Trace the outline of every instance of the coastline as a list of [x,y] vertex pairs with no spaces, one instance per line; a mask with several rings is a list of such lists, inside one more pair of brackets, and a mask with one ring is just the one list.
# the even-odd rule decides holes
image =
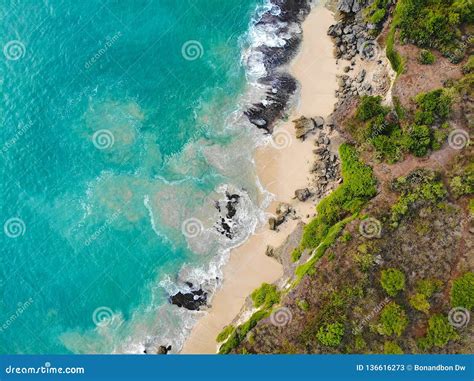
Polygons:
[[275,231],[270,230],[268,226],[263,227],[252,236],[241,246],[232,251],[228,262],[225,266],[223,284],[213,297],[212,306],[193,328],[181,351],[182,354],[206,354],[217,353],[216,335],[237,317],[251,292],[263,283],[272,283],[278,281],[283,275],[282,264],[264,254],[268,245],[276,247],[282,244],[300,221],[306,221],[314,215],[314,203],[309,200],[301,202],[294,198],[294,190],[307,187],[310,181],[310,172],[312,161],[313,142],[309,140],[299,141],[295,138],[295,130],[291,121],[301,116],[311,117],[320,116],[324,118],[330,115],[336,102],[337,78],[338,65],[333,54],[333,44],[327,33],[328,27],[335,21],[333,13],[321,4],[314,6],[302,25],[303,39],[298,55],[291,62],[289,71],[298,81],[300,85],[298,101],[291,110],[291,114],[287,121],[277,124],[272,137],[278,143],[279,137],[284,140],[284,145],[270,144],[257,150],[255,154],[255,159],[258,177],[265,189],[274,194],[275,200],[267,210],[268,215],[273,215],[279,202],[288,203],[296,213],[297,218],[290,218]]

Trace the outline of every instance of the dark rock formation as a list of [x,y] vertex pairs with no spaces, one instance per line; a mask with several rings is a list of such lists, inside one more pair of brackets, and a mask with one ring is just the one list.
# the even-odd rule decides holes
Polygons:
[[206,305],[207,301],[208,293],[201,288],[195,289],[192,283],[188,282],[186,284],[189,288],[189,292],[182,292],[180,291],[174,295],[170,296],[169,300],[171,304],[173,304],[179,307],[185,308],[189,310],[199,310],[201,306]]
[[251,106],[245,113],[251,123],[258,127],[271,132],[273,123],[277,120],[282,117],[289,100],[296,90],[297,86],[296,80],[290,74],[275,74],[265,78],[260,81],[262,84],[266,85],[268,89],[264,100]]
[[299,189],[295,191],[295,196],[298,200],[303,202],[307,200],[311,195],[311,194],[308,188],[303,188],[305,189]]
[[222,234],[226,236],[227,238],[232,239],[234,235],[232,228],[232,220],[235,216],[237,212],[237,207],[240,199],[240,195],[236,194],[231,194],[226,192],[226,199],[224,207],[221,206],[219,202],[216,202],[216,209],[222,214],[220,220],[216,225],[216,229]]

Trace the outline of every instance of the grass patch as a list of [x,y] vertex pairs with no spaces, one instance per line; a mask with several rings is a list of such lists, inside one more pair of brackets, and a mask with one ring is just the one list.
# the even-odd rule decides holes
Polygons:
[[229,325],[225,327],[224,328],[218,335],[216,339],[217,343],[225,341],[235,330],[235,327],[231,325]]

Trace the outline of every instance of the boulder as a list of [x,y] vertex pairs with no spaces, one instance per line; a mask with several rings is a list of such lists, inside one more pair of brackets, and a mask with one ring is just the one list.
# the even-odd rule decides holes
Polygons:
[[313,120],[302,116],[302,117],[299,118],[293,121],[296,132],[296,138],[305,140],[304,139],[306,135],[306,134],[313,130],[315,128],[315,124]]
[[295,191],[295,196],[298,200],[303,202],[307,200],[311,195],[311,194],[308,188],[302,188],[304,189],[299,189]]

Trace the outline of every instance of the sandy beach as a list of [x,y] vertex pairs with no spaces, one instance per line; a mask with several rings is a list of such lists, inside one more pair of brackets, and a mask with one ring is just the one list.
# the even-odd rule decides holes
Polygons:
[[[303,115],[308,117],[321,116],[326,117],[332,112],[336,100],[334,92],[337,88],[336,74],[337,70],[336,60],[333,55],[333,44],[326,32],[328,28],[334,21],[333,14],[322,5],[317,5],[312,11],[303,24],[303,42],[298,55],[291,64],[290,71],[300,83],[300,94],[298,102],[287,122],[281,122],[274,130],[274,144],[258,149],[255,157],[258,175],[263,186],[275,195],[275,200],[269,208],[268,213],[273,214],[279,201],[291,204],[303,221],[314,215],[314,203],[309,200],[305,204],[293,198],[295,190],[306,187],[309,181],[309,173],[314,145],[310,140],[302,142],[296,139],[293,125],[291,121]],[[279,231],[272,231],[266,226],[261,229],[244,244],[232,252],[228,263],[225,267],[223,284],[212,300],[212,306],[193,329],[181,352],[185,354],[211,354],[217,351],[216,335],[236,317],[242,308],[246,299],[250,293],[264,282],[272,283],[278,280],[283,274],[282,266],[275,260],[265,255],[267,244],[276,247],[281,244],[297,225],[298,220],[290,220],[279,227]]]

